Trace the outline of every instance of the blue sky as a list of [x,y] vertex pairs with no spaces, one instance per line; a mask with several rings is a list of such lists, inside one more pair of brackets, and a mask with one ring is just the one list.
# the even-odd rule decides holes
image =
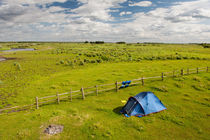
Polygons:
[[166,42],[177,43],[200,42],[210,42],[210,0],[19,0],[0,0],[0,41],[86,41],[84,40],[92,41],[101,40],[109,42],[123,41],[130,42]]

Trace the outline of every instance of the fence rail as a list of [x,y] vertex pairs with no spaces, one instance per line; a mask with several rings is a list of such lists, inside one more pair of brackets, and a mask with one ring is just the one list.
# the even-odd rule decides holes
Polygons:
[[[72,101],[74,96],[81,96],[83,100],[85,99],[86,95],[93,94],[94,94],[98,95],[99,93],[108,91],[115,90],[117,93],[120,88],[120,84],[124,81],[116,81],[115,83],[111,83],[93,86],[87,87],[81,87],[81,89],[79,90],[72,91],[72,89],[68,92],[58,94],[42,97],[35,97],[35,103],[28,105],[22,106],[18,106],[7,108],[0,109],[0,114],[3,113],[8,113],[15,112],[19,111],[24,110],[27,108],[31,108],[36,107],[34,108],[39,109],[40,106],[44,104],[52,102],[56,102],[59,104],[63,99],[67,99],[70,101]],[[209,72],[209,67],[207,67],[197,68],[199,67],[192,69],[187,68],[187,69],[176,70],[169,72],[163,72],[158,76],[148,77],[144,77],[142,76],[141,78],[130,80],[133,82],[128,85],[132,86],[140,84],[143,86],[144,86],[145,82],[145,80],[150,79],[158,79],[164,81],[165,78],[168,77],[173,77],[186,75],[193,74],[197,74],[200,72]],[[86,90],[90,90],[91,88],[91,92]],[[102,88],[105,87],[107,88]]]

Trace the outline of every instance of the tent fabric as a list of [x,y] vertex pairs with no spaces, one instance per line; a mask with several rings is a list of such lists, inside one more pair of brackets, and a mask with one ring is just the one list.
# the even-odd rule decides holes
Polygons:
[[166,109],[166,108],[158,98],[151,92],[142,92],[133,97],[130,97],[128,101],[124,107],[122,108],[121,113],[124,114],[131,116],[137,116],[141,117],[149,114],[158,112]]

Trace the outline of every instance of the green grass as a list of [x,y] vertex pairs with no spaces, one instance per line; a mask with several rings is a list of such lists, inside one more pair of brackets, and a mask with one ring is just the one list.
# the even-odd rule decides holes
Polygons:
[[[209,139],[209,109],[210,105],[209,102],[210,98],[209,94],[209,90],[205,88],[203,91],[197,90],[191,87],[199,81],[193,81],[194,75],[189,76],[185,76],[183,81],[179,82],[184,86],[181,88],[174,86],[178,79],[173,79],[173,78],[162,81],[147,82],[145,86],[136,86],[121,90],[117,93],[113,91],[113,92],[102,93],[97,96],[87,96],[85,100],[77,99],[73,99],[73,102],[66,101],[61,103],[60,105],[54,104],[43,106],[38,110],[25,112],[14,113],[7,115],[2,115],[0,120],[6,120],[0,122],[1,127],[0,129],[0,133],[3,139],[11,139],[17,137],[21,139],[36,139],[40,138],[65,139],[108,139],[106,138],[115,139],[141,139],[139,138],[146,139],[174,139],[172,138],[181,139]],[[167,108],[167,110],[141,118],[135,117],[127,118],[119,114],[119,109],[124,105],[120,100],[126,100],[130,97],[140,92],[141,91],[153,91],[161,100]],[[42,133],[49,124],[60,124],[64,125],[64,132],[58,135],[50,137]],[[210,74],[205,73],[197,75],[200,79],[200,83],[206,85],[210,82],[207,78]],[[161,91],[157,89],[163,86],[167,88],[168,91]],[[157,138],[153,136],[159,136]]]
[[[167,78],[163,81],[159,80],[145,80],[145,87],[140,85],[122,89],[117,93],[113,91],[102,93],[98,96],[92,95],[87,96],[84,101],[79,97],[78,99],[74,98],[73,102],[67,101],[63,101],[60,105],[54,104],[43,106],[38,110],[32,110],[8,114],[9,115],[0,115],[1,122],[0,135],[0,139],[209,139],[210,133],[209,105],[210,97],[210,73],[204,72],[187,76],[171,78]],[[37,48],[37,51],[27,52],[9,52],[11,53],[0,52],[0,56],[17,59],[0,62],[0,108],[29,104],[34,102],[36,96],[40,97],[68,91],[72,88],[73,90],[77,90],[84,86],[92,86],[100,84],[113,83],[116,81],[120,81],[152,76],[161,76],[162,72],[184,69],[184,73],[186,73],[187,68],[206,67],[210,65],[210,50],[198,45],[154,44],[104,44],[96,45],[77,43],[38,43],[34,44],[2,43],[1,46],[11,48],[24,46]],[[154,92],[167,108],[167,110],[141,118],[135,117],[127,118],[119,114],[120,108],[124,105],[121,101],[137,94],[142,91],[150,91]],[[60,124],[64,125],[64,132],[54,136],[50,136],[43,134],[44,129],[50,124]]]

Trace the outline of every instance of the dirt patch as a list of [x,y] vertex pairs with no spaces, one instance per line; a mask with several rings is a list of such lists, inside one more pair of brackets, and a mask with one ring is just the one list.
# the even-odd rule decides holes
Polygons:
[[60,125],[56,125],[52,124],[48,126],[44,131],[44,133],[51,135],[54,135],[62,132],[64,127],[65,126]]
[[0,57],[0,61],[13,60],[14,60],[18,58],[9,58],[1,56]]

